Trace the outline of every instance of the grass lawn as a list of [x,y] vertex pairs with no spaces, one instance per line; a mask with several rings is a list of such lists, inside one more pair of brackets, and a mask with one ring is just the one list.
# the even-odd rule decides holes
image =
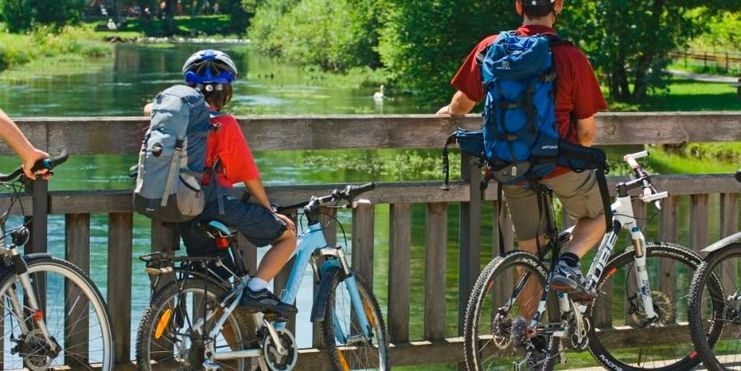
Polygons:
[[649,97],[646,102],[640,106],[642,111],[737,111],[741,110],[741,99],[738,98],[736,88],[726,83],[714,83],[684,80],[673,80],[669,88],[669,93],[666,95]]

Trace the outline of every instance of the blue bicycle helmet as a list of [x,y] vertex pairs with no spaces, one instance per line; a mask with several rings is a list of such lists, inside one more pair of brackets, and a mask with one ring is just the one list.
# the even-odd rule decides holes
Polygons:
[[193,54],[187,59],[182,68],[182,72],[186,83],[200,87],[204,87],[208,91],[215,89],[220,91],[223,85],[230,84],[235,80],[238,73],[236,66],[230,56],[222,51],[208,49],[199,51]]

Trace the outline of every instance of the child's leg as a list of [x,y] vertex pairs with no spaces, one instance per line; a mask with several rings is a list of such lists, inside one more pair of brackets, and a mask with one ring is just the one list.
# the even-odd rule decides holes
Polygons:
[[255,275],[258,278],[268,282],[276,276],[289,259],[295,250],[297,241],[295,232],[291,230],[286,230],[272,245],[272,246],[264,256]]

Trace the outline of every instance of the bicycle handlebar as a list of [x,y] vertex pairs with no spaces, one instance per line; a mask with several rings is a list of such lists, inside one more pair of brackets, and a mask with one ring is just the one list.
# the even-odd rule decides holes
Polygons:
[[[41,159],[35,162],[31,169],[32,172],[36,172],[43,169],[46,169],[50,171],[57,166],[63,163],[68,159],[68,155],[66,150],[62,150],[62,152],[57,156],[53,158]],[[14,180],[24,173],[22,167],[18,167],[17,169],[12,172],[8,174],[0,173],[0,182],[6,182]]]
[[280,213],[300,208],[303,208],[309,212],[315,211],[319,207],[326,204],[338,201],[346,201],[351,202],[358,196],[363,193],[373,190],[375,188],[375,184],[373,182],[360,185],[347,185],[342,190],[334,189],[330,194],[322,196],[312,196],[310,200],[295,204],[286,206],[279,206],[275,209]]

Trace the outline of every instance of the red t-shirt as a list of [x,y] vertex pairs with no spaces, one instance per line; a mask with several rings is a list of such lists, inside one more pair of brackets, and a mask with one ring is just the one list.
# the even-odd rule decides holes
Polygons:
[[[571,115],[574,114],[576,119],[586,119],[599,112],[607,109],[607,104],[601,91],[592,67],[583,52],[573,45],[566,43],[555,45],[552,49],[557,77],[557,94],[555,100],[555,112],[557,125],[561,138],[576,144],[576,128],[571,128]],[[497,35],[492,35],[481,41],[473,50],[450,83],[474,102],[480,102],[485,96],[480,69],[488,47],[496,41]],[[555,34],[555,29],[544,26],[529,25],[520,27],[516,32],[520,35]],[[568,169],[558,168],[550,177],[566,173]]]
[[[221,186],[231,189],[235,183],[251,180],[258,179],[260,174],[240,126],[235,118],[231,115],[217,113],[211,120],[211,124],[216,128],[209,135],[207,142],[207,147],[205,164],[207,168],[213,166],[218,157],[220,164],[218,168],[218,179]],[[209,183],[210,177],[207,173],[203,180],[204,185]]]

